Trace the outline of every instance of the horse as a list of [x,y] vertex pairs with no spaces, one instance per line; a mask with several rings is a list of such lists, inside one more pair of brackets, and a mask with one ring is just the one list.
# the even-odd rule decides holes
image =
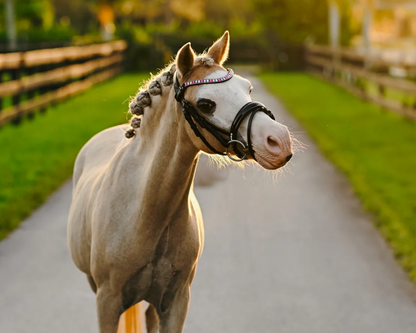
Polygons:
[[190,299],[190,288],[202,251],[204,239],[203,221],[199,205],[193,191],[193,180],[200,154],[221,155],[236,161],[251,161],[269,170],[275,170],[284,166],[293,155],[291,137],[287,127],[275,121],[273,115],[263,104],[251,100],[250,94],[252,87],[248,80],[223,67],[229,53],[229,34],[227,30],[204,54],[196,55],[189,42],[179,50],[174,61],[143,86],[129,104],[129,111],[133,115],[129,124],[113,127],[100,132],[87,142],[78,155],[75,163],[73,179],[73,194],[68,223],[68,243],[71,256],[76,266],[86,275],[92,289],[95,293],[99,328],[100,333],[116,333],[121,313],[143,300],[149,303],[145,316],[148,333],[182,333]]

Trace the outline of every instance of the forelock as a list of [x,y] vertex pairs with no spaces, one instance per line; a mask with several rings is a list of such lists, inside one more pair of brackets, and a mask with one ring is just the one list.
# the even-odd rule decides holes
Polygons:
[[197,57],[195,61],[195,65],[201,65],[205,67],[212,67],[215,63],[215,61],[210,57],[206,55],[201,55]]

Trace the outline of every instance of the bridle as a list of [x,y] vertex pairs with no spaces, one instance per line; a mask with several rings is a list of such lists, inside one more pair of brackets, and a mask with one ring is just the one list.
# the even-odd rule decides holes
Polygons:
[[[197,85],[223,83],[229,80],[235,75],[233,69],[228,69],[227,75],[223,77],[214,79],[204,79],[188,81],[180,85],[176,72],[175,74],[174,81],[175,99],[181,104],[183,114],[197,137],[199,137],[208,148],[214,153],[226,156],[235,161],[242,161],[247,159],[247,153],[255,160],[254,151],[252,147],[251,136],[251,128],[254,115],[258,112],[263,112],[275,121],[273,114],[262,103],[254,101],[248,102],[239,110],[232,123],[230,130],[223,129],[210,122],[196,110],[194,106],[184,98],[186,88]],[[225,153],[216,150],[207,140],[200,131],[197,124],[202,128],[206,129],[210,134],[214,136],[225,149]],[[243,122],[250,115],[248,123],[247,134],[247,144],[237,138],[239,128]],[[228,151],[231,146],[238,158],[233,157]]]

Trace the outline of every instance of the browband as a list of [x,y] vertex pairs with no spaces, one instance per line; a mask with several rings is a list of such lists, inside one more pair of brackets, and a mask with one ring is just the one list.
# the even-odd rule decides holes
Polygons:
[[227,69],[228,72],[226,76],[219,78],[211,79],[207,79],[193,80],[185,82],[181,85],[180,85],[176,75],[175,76],[174,84],[175,94],[175,98],[178,102],[185,96],[183,96],[185,89],[191,86],[193,86],[205,84],[212,84],[225,82],[231,79],[234,75],[234,71],[231,69]]

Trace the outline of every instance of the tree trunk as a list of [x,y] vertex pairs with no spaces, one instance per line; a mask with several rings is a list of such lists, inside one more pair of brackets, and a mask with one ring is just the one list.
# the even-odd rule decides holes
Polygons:
[[329,8],[329,35],[330,33],[329,40],[330,44],[333,49],[337,49],[339,47],[340,41],[340,20],[339,7],[337,3],[333,0],[330,0],[329,3],[328,10]]
[[9,49],[14,51],[17,47],[16,35],[15,22],[15,13],[14,0],[7,0],[5,1],[6,17],[6,28],[8,40]]

